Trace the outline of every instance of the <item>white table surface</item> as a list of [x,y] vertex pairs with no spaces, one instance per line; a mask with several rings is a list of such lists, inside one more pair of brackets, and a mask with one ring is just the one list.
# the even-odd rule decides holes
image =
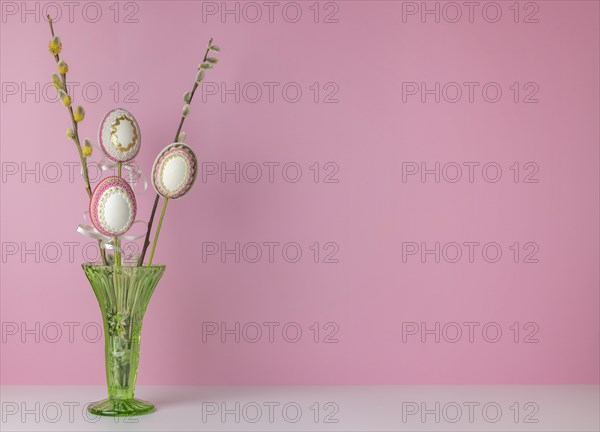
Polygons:
[[[600,386],[462,386],[290,386],[268,387],[242,386],[215,387],[199,386],[138,386],[135,396],[155,403],[157,411],[145,416],[125,418],[98,417],[87,413],[85,404],[107,397],[104,386],[1,386],[0,391],[2,407],[0,430],[5,431],[275,431],[544,431],[600,431]],[[423,419],[422,410],[428,410]]]

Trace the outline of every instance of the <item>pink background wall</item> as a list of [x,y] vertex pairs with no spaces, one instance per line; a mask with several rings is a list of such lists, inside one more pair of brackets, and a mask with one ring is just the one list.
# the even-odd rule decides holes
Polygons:
[[[32,12],[23,16],[23,2],[2,2],[1,57],[2,104],[1,151],[2,169],[1,380],[3,384],[104,383],[103,342],[93,340],[100,315],[96,300],[79,266],[89,241],[74,231],[88,202],[80,178],[70,179],[68,165],[78,159],[64,132],[71,123],[48,84],[55,63],[47,51],[49,28],[38,16],[59,6],[63,16],[56,24],[76,88],[73,96],[88,110],[81,134],[94,139],[101,116],[117,105],[134,113],[144,134],[139,163],[147,171],[159,150],[172,141],[182,104],[181,95],[190,88],[207,39],[212,35],[223,50],[220,64],[206,79],[233,90],[240,82],[239,103],[234,93],[197,97],[184,130],[203,164],[203,175],[188,196],[170,204],[155,258],[169,267],[146,313],[139,383],[174,384],[509,383],[599,383],[598,161],[599,3],[592,1],[544,1],[521,4],[517,18],[511,2],[499,2],[502,14],[495,24],[495,8],[464,10],[458,23],[451,23],[457,11],[442,1],[438,24],[434,15],[411,14],[411,2],[363,1],[321,3],[316,24],[314,2],[297,2],[303,14],[295,24],[296,6],[278,2],[271,22],[265,5],[258,23],[254,7],[227,1],[228,8],[240,7],[239,24],[234,15],[203,14],[222,3],[147,1],[121,3],[116,17],[113,2],[100,2],[101,17],[91,2],[78,2],[70,21],[66,4],[26,3]],[[202,334],[207,321],[240,326],[239,337]],[[243,248],[239,264],[232,255],[202,255],[209,242]],[[239,179],[210,174],[211,168],[238,164],[249,164]],[[251,263],[256,251],[249,243],[279,242],[271,264],[266,245],[259,263]],[[294,264],[282,257],[282,244],[298,243],[303,256]],[[413,167],[433,169],[440,162],[440,180],[408,174]],[[411,81],[432,89],[440,82],[439,104],[435,94],[413,95]],[[139,194],[140,217],[147,219],[154,193]],[[419,252],[440,243],[440,258]],[[471,263],[465,242],[479,242]],[[423,331],[439,324],[439,340]],[[272,343],[265,322],[277,322]],[[254,344],[255,330],[254,321],[264,330],[261,338]],[[262,178],[253,184],[256,163],[262,167]],[[502,249],[502,257],[493,264],[494,247]],[[462,178],[454,183],[456,164],[462,168]],[[268,162],[278,163],[269,182]],[[478,163],[469,182],[468,162]],[[300,100],[292,104],[297,86],[303,91]],[[297,165],[303,177],[291,183]],[[334,250],[337,263],[323,262]],[[497,87],[503,91],[499,101],[492,103]],[[498,181],[492,183],[497,166],[503,171]],[[288,246],[286,259],[293,259],[296,251]],[[314,243],[319,242],[320,254],[315,262]],[[452,264],[458,248],[461,244],[462,257]],[[452,104],[458,85],[463,95]],[[253,104],[258,84],[263,94]],[[297,327],[303,336],[292,344]],[[276,90],[269,101],[269,81]],[[493,343],[498,327],[503,335]],[[315,183],[315,161],[320,175]]]

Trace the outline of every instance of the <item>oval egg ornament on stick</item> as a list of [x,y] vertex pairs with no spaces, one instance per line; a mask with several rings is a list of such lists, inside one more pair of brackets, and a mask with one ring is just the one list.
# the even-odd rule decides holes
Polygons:
[[109,177],[102,180],[95,188],[91,198],[89,212],[92,223],[99,232],[110,237],[117,237],[127,232],[133,223],[136,215],[137,207],[136,200],[132,189],[128,182],[119,177]]
[[165,198],[172,199],[176,199],[181,197],[189,191],[195,180],[197,173],[197,160],[195,155],[191,148],[183,143],[178,142],[169,145],[160,152],[154,163],[152,171],[152,180],[153,186],[157,193]]
[[99,142],[102,149],[106,156],[113,162],[127,162],[135,158],[140,149],[141,143],[141,135],[139,125],[131,113],[121,108],[117,108],[107,113],[100,125],[99,132]]

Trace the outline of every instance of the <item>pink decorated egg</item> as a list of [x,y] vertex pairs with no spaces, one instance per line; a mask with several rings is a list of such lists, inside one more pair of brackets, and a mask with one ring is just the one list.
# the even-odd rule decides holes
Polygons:
[[138,123],[129,111],[119,108],[111,111],[104,117],[99,129],[99,143],[105,155],[114,162],[127,162],[133,159],[138,154],[141,143],[141,135]]
[[90,218],[95,228],[103,234],[110,237],[114,237],[122,235],[131,227],[136,215],[136,200],[132,189],[128,182],[119,177],[109,177],[102,180],[95,188],[91,197],[89,210]]
[[163,149],[154,162],[152,173],[152,180],[153,186],[157,193],[166,198],[174,199],[179,198],[186,194],[190,189],[194,182],[197,174],[197,160],[195,155],[191,148],[183,143],[173,143]]

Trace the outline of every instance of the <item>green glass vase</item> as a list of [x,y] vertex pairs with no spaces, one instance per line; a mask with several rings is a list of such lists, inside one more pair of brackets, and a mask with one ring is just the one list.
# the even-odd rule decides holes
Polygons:
[[108,398],[89,405],[88,410],[93,414],[107,416],[130,416],[144,414],[154,411],[154,407],[151,403],[134,398],[134,394],[139,362],[142,322],[147,306],[154,291],[165,270],[166,266],[102,266],[84,263],[83,269],[98,300],[103,319],[105,343],[105,363],[108,393]]

